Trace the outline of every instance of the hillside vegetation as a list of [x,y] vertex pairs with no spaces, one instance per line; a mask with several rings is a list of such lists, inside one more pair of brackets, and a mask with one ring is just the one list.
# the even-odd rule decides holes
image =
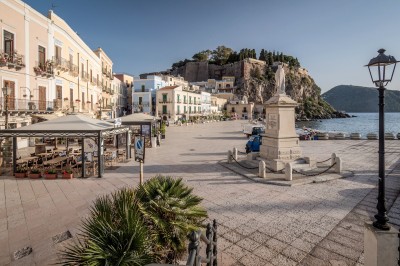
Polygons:
[[[376,88],[363,87],[359,86],[345,85],[339,85],[326,92],[322,94],[322,98],[327,102],[332,105],[335,109],[348,112],[378,112],[378,92]],[[400,91],[386,90],[385,93],[385,112],[400,112]]]

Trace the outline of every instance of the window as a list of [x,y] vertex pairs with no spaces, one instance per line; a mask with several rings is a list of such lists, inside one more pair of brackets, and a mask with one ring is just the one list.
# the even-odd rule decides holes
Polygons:
[[180,95],[178,93],[177,98],[177,102],[180,103]]
[[235,108],[233,106],[232,108],[232,112],[235,112]]
[[226,88],[230,88],[230,84],[226,84]]
[[168,106],[164,105],[162,107],[162,112],[163,114],[167,114],[167,107]]
[[61,60],[61,47],[57,46],[55,46],[55,54],[56,62],[59,64]]
[[188,112],[187,111],[187,108],[188,107],[184,106],[184,113]]
[[141,91],[144,92],[145,92],[145,85],[141,85]]
[[167,94],[162,94],[162,99],[163,103],[166,103],[167,101]]
[[189,104],[193,103],[192,102],[192,98],[193,97],[189,96]]
[[178,104],[177,109],[177,114],[180,114],[180,106]]
[[73,54],[70,54],[69,56],[69,60],[70,70],[72,70],[73,60]]
[[139,97],[139,105],[143,104],[142,103],[142,97]]
[[191,113],[191,106],[189,106],[189,113]]
[[93,82],[93,77],[92,68],[90,71],[90,82]]
[[12,60],[12,57],[14,53],[14,34],[11,33],[5,30],[4,31],[4,51]]
[[[188,97],[184,96],[184,101],[185,105],[187,102],[187,98]],[[185,108],[186,108],[186,107],[185,106]],[[185,111],[186,113],[186,110]]]
[[62,98],[62,86],[57,85],[56,88],[56,99],[61,100]]
[[196,104],[196,98],[194,96],[194,104]]
[[247,108],[245,106],[243,109],[243,113],[247,113]]
[[196,113],[196,107],[194,107],[194,113]]
[[38,46],[38,52],[39,66],[43,71],[45,67],[46,55],[45,57],[46,49],[44,47],[40,46]]

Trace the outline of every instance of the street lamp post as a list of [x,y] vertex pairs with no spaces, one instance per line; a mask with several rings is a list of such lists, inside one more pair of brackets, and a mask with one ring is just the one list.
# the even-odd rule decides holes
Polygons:
[[5,129],[8,129],[8,106],[9,96],[11,93],[11,88],[7,87],[3,87],[2,89],[3,95],[4,93],[5,103]]
[[98,106],[99,110],[98,113],[99,111],[98,118],[99,119],[101,120],[102,118],[102,105],[100,101],[99,101],[95,104]]
[[[387,210],[385,196],[385,141],[384,134],[385,136],[384,127],[384,97],[385,87],[392,79],[395,69],[397,61],[393,56],[388,55],[384,55],[385,49],[380,49],[377,57],[371,59],[367,65],[372,81],[378,89],[379,95],[379,152],[379,185],[377,209],[378,213],[375,215],[376,221],[372,222],[374,227],[383,230],[388,230],[391,228],[387,223],[389,220],[387,214]],[[371,70],[376,69],[376,73],[372,72]]]

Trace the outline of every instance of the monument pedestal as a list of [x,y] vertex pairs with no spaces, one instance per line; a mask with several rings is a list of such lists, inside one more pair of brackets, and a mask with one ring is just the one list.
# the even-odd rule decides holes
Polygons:
[[364,228],[364,246],[365,266],[392,266],[398,265],[397,258],[398,260],[399,253],[397,249],[399,245],[398,231],[392,228],[387,231],[380,230],[373,227],[372,222],[366,222]]
[[279,94],[277,93],[272,98],[267,101],[265,106],[266,110],[266,130],[262,140],[263,142],[260,148],[260,155],[265,161],[268,167],[269,167],[276,171],[283,169],[286,163],[291,162],[301,157],[301,149],[299,145],[299,139],[295,129],[295,107],[299,104],[283,93]]

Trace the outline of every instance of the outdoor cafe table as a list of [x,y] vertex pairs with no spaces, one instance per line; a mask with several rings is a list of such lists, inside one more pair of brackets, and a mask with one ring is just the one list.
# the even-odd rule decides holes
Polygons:
[[20,159],[17,160],[17,163],[20,164],[28,163],[30,161],[35,161],[33,162],[37,163],[37,159],[40,157],[34,156],[30,156],[32,157],[27,157]]
[[60,165],[62,169],[62,163],[68,159],[68,157],[57,157],[55,158],[44,162],[42,163],[46,166],[56,165],[60,164]]

